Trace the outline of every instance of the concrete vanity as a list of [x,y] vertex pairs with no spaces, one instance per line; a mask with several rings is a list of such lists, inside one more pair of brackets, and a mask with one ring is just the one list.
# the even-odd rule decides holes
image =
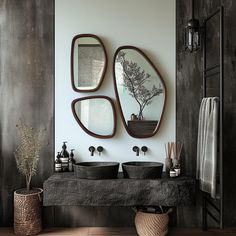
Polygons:
[[104,206],[126,206],[149,205],[176,206],[190,204],[194,202],[195,190],[195,180],[190,177],[183,176],[175,178],[166,178],[164,174],[161,179],[124,179],[122,173],[119,173],[118,179],[108,179],[98,180],[80,179],[76,178],[74,173],[58,173],[53,175],[45,181],[43,186],[44,192],[43,206],[50,206],[60,205],[67,206],[71,205]]

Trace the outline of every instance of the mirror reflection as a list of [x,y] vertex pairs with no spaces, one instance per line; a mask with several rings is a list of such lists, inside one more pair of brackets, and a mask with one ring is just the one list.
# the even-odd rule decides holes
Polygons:
[[166,92],[165,85],[158,71],[144,53],[140,49],[130,46],[124,46],[117,50],[114,59],[114,73],[116,88],[116,92],[119,102],[125,126],[129,134],[135,137],[149,137],[154,135],[159,127],[163,112],[165,103]]
[[72,85],[74,90],[82,92],[85,91],[94,91],[98,89],[102,82],[105,73],[107,60],[106,57],[106,52],[101,40],[97,36],[93,35],[78,35],[74,37],[72,42],[71,55]]
[[74,100],[72,103],[72,108],[75,118],[84,131],[89,134],[95,137],[105,138],[109,138],[113,136],[115,132],[116,122],[114,106],[112,101],[109,97],[103,96],[90,96],[92,97],[87,97],[79,99]]

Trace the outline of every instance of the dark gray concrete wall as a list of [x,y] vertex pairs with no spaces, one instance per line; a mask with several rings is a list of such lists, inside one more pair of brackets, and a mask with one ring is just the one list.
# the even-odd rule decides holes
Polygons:
[[[184,27],[190,15],[190,1],[182,0],[177,0],[176,5],[177,43],[176,67],[177,73],[176,79],[177,101],[177,139],[184,143],[184,167],[185,171],[188,175],[195,176],[196,168],[197,132],[199,108],[202,96],[202,51],[191,54],[184,51],[183,44]],[[234,199],[236,199],[236,189],[231,187],[236,185],[236,173],[234,170],[236,163],[236,110],[236,96],[235,92],[236,82],[235,77],[236,43],[236,23],[235,19],[236,9],[236,2],[232,0],[195,0],[196,16],[202,21],[204,17],[213,12],[222,4],[225,9],[225,30],[224,34],[225,38],[224,52],[225,62],[225,83],[224,94],[225,92],[224,103],[225,109],[224,120],[225,130],[224,135],[225,139],[224,158],[225,214],[225,223],[229,226],[236,226],[236,205]],[[182,226],[200,226],[201,222],[200,199],[198,195],[196,206],[188,208],[182,208],[178,209],[178,224]],[[217,40],[208,38],[208,46],[211,52],[209,56],[209,62],[214,63],[217,47]],[[213,80],[208,84],[211,95],[216,94],[217,90],[216,88],[217,78],[213,77],[214,81]],[[216,30],[217,23],[216,20],[208,29],[211,34]]]
[[45,129],[44,136],[40,158],[38,174],[33,180],[32,186],[42,187],[42,182],[53,173],[54,114],[53,109],[54,73],[53,26],[54,6],[53,1],[43,0],[2,0],[0,3],[0,132],[0,226],[5,226],[12,225],[13,219],[13,190],[26,186],[24,179],[17,171],[13,152],[16,148],[19,139],[16,133],[16,124],[20,119],[28,125],[38,129],[40,128]]

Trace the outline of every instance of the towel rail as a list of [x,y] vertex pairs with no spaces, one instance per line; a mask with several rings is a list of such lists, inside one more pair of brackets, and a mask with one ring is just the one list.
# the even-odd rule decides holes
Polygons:
[[210,205],[220,214],[220,209],[212,202],[207,198],[206,197],[206,202]]
[[218,9],[210,15],[207,17],[206,17],[205,21],[208,21],[213,17],[219,13],[220,13],[221,9],[220,7],[219,9]]
[[215,217],[211,212],[211,211],[208,210],[210,209],[206,209],[207,214],[210,216],[211,216],[212,219],[218,224],[220,224],[220,220]]
[[220,64],[216,64],[218,65],[215,65],[205,69],[205,72],[207,72],[216,68],[220,67]]
[[216,75],[220,75],[220,72],[214,72],[216,73],[206,74],[205,77],[211,77]]
[[[224,7],[222,6],[210,15],[206,17],[203,23],[204,32],[203,41],[203,97],[206,97],[206,79],[215,75],[219,75],[220,83],[219,82],[220,91],[219,100],[220,98],[219,107],[220,105],[219,112],[220,110],[219,117],[219,165],[220,185],[220,189],[219,208],[211,201],[212,199],[208,193],[202,191],[202,226],[203,230],[208,230],[208,225],[207,216],[210,216],[219,226],[222,230],[224,227],[224,199],[223,170],[223,159],[224,141],[223,137],[224,133]],[[219,44],[220,50],[220,63],[216,65],[206,68],[206,26],[208,21],[212,19],[215,15],[219,14],[220,20],[219,30],[220,34],[220,40]],[[214,215],[212,213],[208,205],[212,206],[219,214],[219,219]],[[219,67],[219,72],[213,72],[206,74],[210,71],[217,68]]]

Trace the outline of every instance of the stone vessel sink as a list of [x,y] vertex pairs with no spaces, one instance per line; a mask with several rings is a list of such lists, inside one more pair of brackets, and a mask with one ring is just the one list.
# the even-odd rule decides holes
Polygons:
[[74,165],[74,172],[77,177],[77,178],[84,179],[113,179],[117,178],[119,166],[119,163],[115,162],[81,162]]
[[124,178],[139,179],[154,179],[161,178],[163,169],[163,164],[158,162],[148,162],[137,161],[133,162],[130,162],[122,163],[122,166]]

